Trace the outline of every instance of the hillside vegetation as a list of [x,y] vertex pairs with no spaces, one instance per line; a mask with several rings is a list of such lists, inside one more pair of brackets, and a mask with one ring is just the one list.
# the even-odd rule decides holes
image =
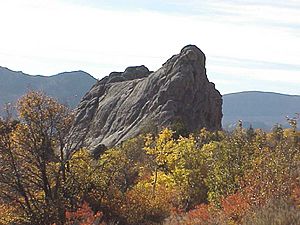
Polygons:
[[174,126],[173,130],[166,128],[156,133],[146,133],[126,141],[104,152],[91,154],[87,149],[80,149],[68,155],[64,150],[70,145],[67,134],[73,119],[72,113],[65,107],[41,93],[31,92],[19,99],[17,106],[19,117],[15,120],[9,117],[0,120],[0,224],[134,224],[246,224],[300,224],[300,185],[299,181],[300,163],[300,134],[297,130],[297,118],[289,119],[291,128],[284,129],[278,125],[274,126],[273,131],[269,133],[260,130],[244,129],[241,121],[232,133],[220,131],[212,132],[204,129],[192,134],[186,134],[181,126]]

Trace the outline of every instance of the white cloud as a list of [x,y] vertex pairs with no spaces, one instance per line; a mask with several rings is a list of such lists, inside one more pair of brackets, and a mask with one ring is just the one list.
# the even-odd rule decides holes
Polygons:
[[[197,2],[189,1],[191,5],[195,7],[193,15],[149,11],[142,9],[134,11],[116,10],[108,10],[100,7],[92,8],[87,6],[74,4],[60,0],[1,0],[0,19],[1,34],[0,39],[0,65],[32,74],[40,74],[51,75],[62,71],[82,69],[98,77],[103,76],[114,70],[124,70],[127,66],[144,64],[154,71],[173,54],[177,53],[186,44],[195,44],[203,50],[207,56],[208,74],[227,74],[236,76],[236,80],[244,78],[238,74],[246,75],[259,82],[263,72],[265,80],[284,80],[283,71],[271,70],[258,70],[237,67],[233,64],[227,66],[217,65],[214,56],[266,61],[274,63],[299,64],[300,52],[299,38],[297,27],[290,30],[289,26],[277,26],[276,23],[285,24],[292,24],[299,21],[299,10],[291,8],[280,8],[270,5],[259,6],[254,4],[246,5],[236,4],[230,5],[220,1],[204,1],[206,6],[223,13],[219,15],[211,14],[197,14],[197,7],[202,6]],[[213,76],[216,81],[222,81],[222,89],[231,89],[225,85],[226,77],[218,76]],[[288,77],[298,82],[297,71],[284,73]]]

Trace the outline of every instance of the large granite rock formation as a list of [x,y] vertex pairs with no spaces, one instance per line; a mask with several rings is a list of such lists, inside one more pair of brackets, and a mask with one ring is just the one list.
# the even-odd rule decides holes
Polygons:
[[150,124],[162,127],[178,122],[182,123],[188,131],[192,131],[199,130],[204,127],[214,130],[221,129],[222,109],[222,98],[219,92],[215,89],[215,85],[207,80],[205,65],[205,56],[203,52],[195,46],[190,45],[183,48],[180,53],[170,58],[160,69],[155,72],[150,72],[145,66],[131,67],[127,68],[124,72],[113,72],[108,76],[99,81],[92,88],[83,98],[77,109],[75,121],[70,133],[70,139],[72,143],[71,150],[83,146],[87,147],[92,151],[103,144],[107,146],[112,146],[137,135],[146,127]]

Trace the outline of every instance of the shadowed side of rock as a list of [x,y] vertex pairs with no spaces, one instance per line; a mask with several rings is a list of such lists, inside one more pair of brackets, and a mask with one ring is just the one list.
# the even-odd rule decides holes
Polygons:
[[117,72],[112,73],[98,82],[84,97],[80,103],[76,111],[76,118],[70,133],[70,139],[73,144],[69,149],[73,150],[76,148],[84,146],[92,150],[103,144],[108,147],[112,146],[137,135],[150,123],[156,126],[162,127],[169,126],[178,121],[184,125],[189,132],[195,131],[205,127],[211,130],[216,130],[221,129],[222,109],[222,98],[219,92],[215,88],[214,84],[208,81],[205,66],[205,56],[201,50],[195,46],[190,45],[183,48],[180,53],[172,57],[158,70],[154,72],[150,72],[145,66],[127,68],[123,73]]

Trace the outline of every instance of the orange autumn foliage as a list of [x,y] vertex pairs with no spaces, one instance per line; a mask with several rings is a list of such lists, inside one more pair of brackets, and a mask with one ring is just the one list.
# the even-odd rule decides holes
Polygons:
[[296,205],[300,208],[300,187],[298,184],[297,186],[293,188],[291,196]]
[[201,204],[197,206],[196,207],[196,208],[192,210],[188,213],[188,216],[190,220],[196,219],[196,218],[204,222],[206,222],[210,220],[212,215],[210,211],[211,210],[211,206],[206,204]]
[[93,225],[91,224],[105,225],[105,223],[101,222],[101,219],[103,215],[102,212],[100,212],[94,213],[93,211],[88,204],[89,203],[84,202],[81,207],[78,208],[77,211],[73,212],[66,212],[66,220],[67,220],[66,224],[69,225],[76,223],[76,224],[85,225]]
[[221,201],[221,205],[224,213],[225,215],[226,216],[236,221],[239,221],[242,216],[246,213],[249,208],[250,210],[250,205],[245,196],[244,196],[240,193],[237,193],[230,195],[225,198]]
[[204,204],[204,203],[197,206],[193,209],[187,212],[181,209],[176,208],[172,208],[170,217],[166,219],[164,225],[179,225],[184,224],[191,225],[212,224],[210,223],[213,217],[215,216],[216,210],[211,204]]

